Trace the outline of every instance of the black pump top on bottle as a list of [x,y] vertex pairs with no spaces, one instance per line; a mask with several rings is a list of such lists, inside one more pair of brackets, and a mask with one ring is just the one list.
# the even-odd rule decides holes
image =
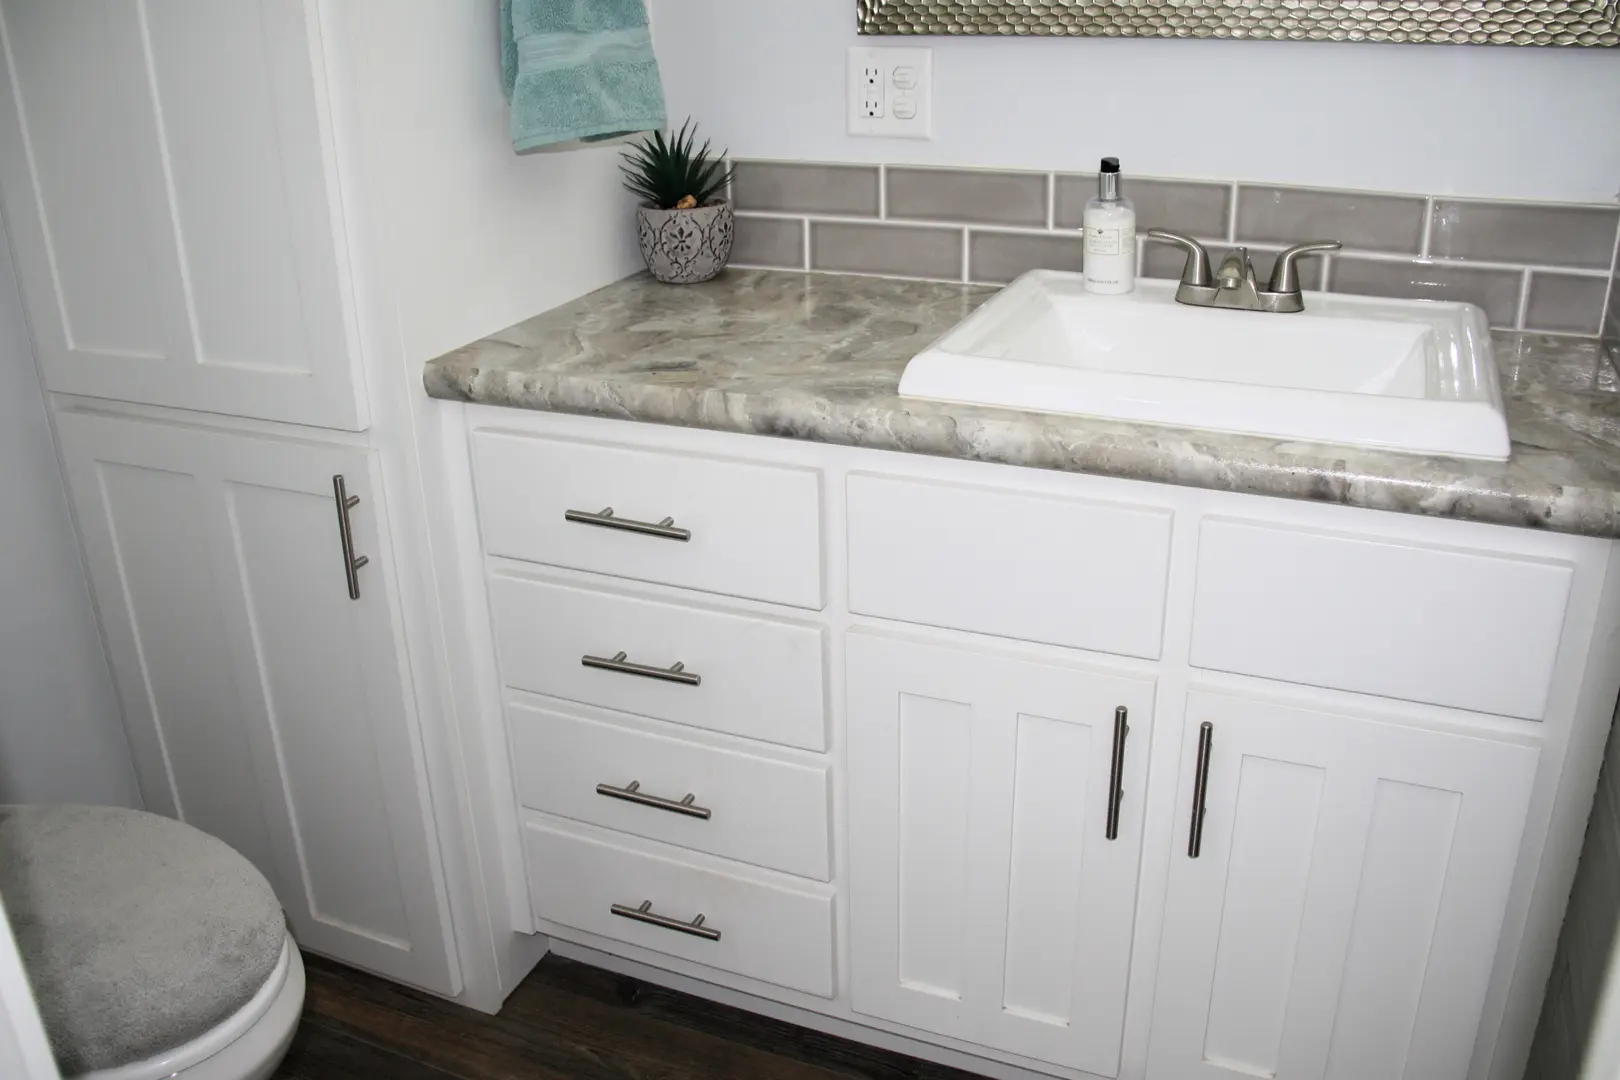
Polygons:
[[1120,168],[1119,159],[1114,157],[1107,157],[1102,159],[1100,169],[1100,173],[1120,173]]

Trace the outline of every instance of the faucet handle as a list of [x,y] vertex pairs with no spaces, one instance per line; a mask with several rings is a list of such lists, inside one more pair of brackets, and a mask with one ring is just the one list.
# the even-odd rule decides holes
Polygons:
[[1343,245],[1336,241],[1313,241],[1299,244],[1285,250],[1277,256],[1266,291],[1272,293],[1288,293],[1299,294],[1300,288],[1297,273],[1296,260],[1304,255],[1341,250]]
[[1214,281],[1210,271],[1210,259],[1207,249],[1197,240],[1174,232],[1154,229],[1141,234],[1146,238],[1177,245],[1187,253],[1187,260],[1181,279],[1181,284],[1210,288],[1214,288]]

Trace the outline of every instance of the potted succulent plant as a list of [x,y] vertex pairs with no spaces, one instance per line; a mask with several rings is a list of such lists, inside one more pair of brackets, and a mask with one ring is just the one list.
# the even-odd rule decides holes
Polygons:
[[709,141],[696,148],[696,128],[689,119],[670,139],[660,131],[634,145],[623,156],[624,185],[642,201],[637,209],[639,246],[647,268],[658,281],[685,284],[707,281],[721,271],[730,257],[734,233],[733,207],[723,197],[732,175],[725,163],[725,152],[711,156]]

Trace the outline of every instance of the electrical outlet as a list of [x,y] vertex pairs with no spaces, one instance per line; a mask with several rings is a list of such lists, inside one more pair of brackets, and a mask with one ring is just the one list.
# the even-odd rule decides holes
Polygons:
[[884,48],[850,47],[848,57],[848,132],[853,135],[931,138],[931,50],[924,48]]

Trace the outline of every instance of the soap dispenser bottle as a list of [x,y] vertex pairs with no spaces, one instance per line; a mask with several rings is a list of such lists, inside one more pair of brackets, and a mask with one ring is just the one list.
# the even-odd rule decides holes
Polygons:
[[1084,253],[1083,268],[1085,289],[1093,293],[1113,295],[1129,293],[1134,289],[1136,266],[1136,215],[1132,203],[1120,194],[1120,166],[1117,158],[1103,158],[1099,171],[1099,194],[1088,201],[1083,214]]

